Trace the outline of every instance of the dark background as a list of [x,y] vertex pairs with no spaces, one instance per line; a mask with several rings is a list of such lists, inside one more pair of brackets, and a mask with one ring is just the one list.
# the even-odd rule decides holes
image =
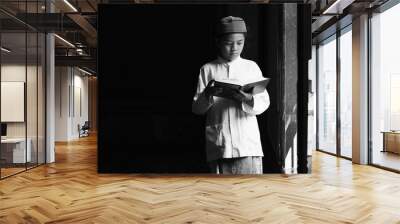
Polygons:
[[264,173],[281,172],[283,160],[278,136],[283,125],[280,121],[282,92],[280,88],[282,71],[282,5],[258,5],[254,4],[210,5],[144,4],[146,5],[100,5],[98,27],[99,110],[98,145],[98,171],[104,173],[112,172],[169,173],[208,173],[208,167],[206,163],[204,125],[205,117],[194,115],[190,110],[197,83],[200,66],[216,58],[216,52],[213,34],[214,24],[221,18],[229,15],[241,17],[245,20],[248,27],[248,35],[242,57],[256,61],[265,77],[273,78],[268,87],[271,103],[269,109],[258,117],[260,131],[264,154]]

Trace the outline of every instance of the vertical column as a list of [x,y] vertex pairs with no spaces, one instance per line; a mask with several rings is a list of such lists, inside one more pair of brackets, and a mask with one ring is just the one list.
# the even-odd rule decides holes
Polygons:
[[353,75],[352,80],[352,93],[353,97],[352,106],[352,149],[353,147],[352,158],[354,163],[363,164],[368,164],[368,17],[366,14],[354,19],[352,27],[353,31],[352,39],[353,51],[352,60],[353,64],[352,71]]
[[283,79],[284,86],[283,91],[283,117],[284,127],[283,148],[284,169],[286,173],[293,173],[297,168],[297,95],[298,73],[297,42],[297,4],[285,3],[284,6],[283,20],[284,22],[283,43],[284,76]]
[[[46,163],[50,163],[55,162],[55,147],[54,143],[55,129],[55,43],[54,36],[51,32],[46,35]],[[47,12],[54,12],[54,7],[51,3],[51,1],[46,1]]]

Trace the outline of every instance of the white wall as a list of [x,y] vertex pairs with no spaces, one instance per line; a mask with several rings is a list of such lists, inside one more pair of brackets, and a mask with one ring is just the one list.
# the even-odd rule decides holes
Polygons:
[[[2,107],[1,114],[1,122],[24,122],[25,120],[24,116],[25,98],[25,82],[7,82],[1,81],[1,109]],[[36,109],[36,104],[35,107]]]
[[[44,151],[45,141],[44,137],[45,133],[44,129],[45,123],[44,116],[44,102],[45,98],[44,93],[45,92],[44,85],[44,76],[41,66],[36,66],[12,63],[14,64],[3,64],[1,67],[1,80],[5,82],[24,82],[26,85],[26,106],[24,105],[21,112],[27,115],[26,120],[22,122],[7,122],[7,138],[19,138],[27,136],[31,141],[32,161],[36,163],[36,158],[39,158],[39,163],[44,163]],[[6,110],[10,110],[10,108],[1,107],[2,113]],[[18,111],[8,111],[15,114]],[[2,95],[2,98],[7,97],[6,95]]]
[[81,76],[84,74],[79,71],[80,70],[75,69],[74,72],[74,84],[73,82],[74,90],[74,106],[73,111],[74,109],[75,113],[73,113],[72,126],[72,133],[71,133],[73,136],[78,137],[79,133],[77,128],[78,124],[83,125],[85,121],[88,121],[88,77],[86,76]]
[[55,70],[55,141],[68,141],[68,132],[69,126],[68,128],[69,106],[69,95],[68,97],[70,78],[69,69],[66,67],[56,67]]
[[88,77],[84,76],[84,73],[80,72],[78,69],[70,67],[56,67],[55,102],[56,131],[55,140],[58,141],[67,141],[79,138],[78,128],[78,124],[83,125],[88,119]]
[[[26,74],[26,69],[28,69],[28,71],[32,70],[32,66],[28,66],[28,68],[25,67],[25,64],[7,64],[1,66],[1,81],[11,81],[26,82],[25,78]],[[24,137],[25,135],[25,122],[7,122],[7,136],[10,137]],[[8,108],[1,108],[1,110],[5,110]],[[28,72],[29,75],[32,72]]]
[[[35,133],[36,137],[36,126],[37,118],[36,109],[37,105],[36,92],[36,66],[29,66],[25,67],[25,64],[6,64],[1,66],[1,81],[8,82],[12,82],[14,81],[27,83],[25,79],[27,74],[28,81],[27,94],[27,106],[28,134],[28,138],[31,133]],[[25,130],[26,122],[7,122],[7,133],[8,137],[25,137]],[[6,110],[8,108],[1,108],[2,110]],[[39,105],[40,107],[44,105]],[[41,72],[41,69],[38,71]]]

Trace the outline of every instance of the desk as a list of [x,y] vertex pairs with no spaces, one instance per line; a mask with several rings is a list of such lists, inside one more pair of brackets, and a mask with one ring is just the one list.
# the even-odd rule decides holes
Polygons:
[[5,139],[1,139],[1,156],[6,162],[7,163],[20,163],[31,162],[31,146],[32,142],[30,138],[26,139],[28,143],[25,152],[25,138],[7,138]]
[[400,154],[400,132],[394,132],[391,131],[387,132],[380,132],[383,133],[383,152],[391,152],[395,153]]

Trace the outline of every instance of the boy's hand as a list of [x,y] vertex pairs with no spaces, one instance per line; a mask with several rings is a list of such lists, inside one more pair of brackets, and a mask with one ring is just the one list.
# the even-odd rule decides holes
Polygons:
[[254,104],[253,95],[249,93],[247,93],[241,90],[237,90],[239,91],[235,91],[235,94],[233,94],[234,99],[240,103],[244,102],[245,103],[250,104],[248,105],[252,105]]
[[209,98],[211,96],[216,95],[222,92],[222,88],[218,87],[215,87],[211,85],[214,83],[214,80],[211,80],[207,85],[205,89],[204,88],[204,93],[207,98]]

